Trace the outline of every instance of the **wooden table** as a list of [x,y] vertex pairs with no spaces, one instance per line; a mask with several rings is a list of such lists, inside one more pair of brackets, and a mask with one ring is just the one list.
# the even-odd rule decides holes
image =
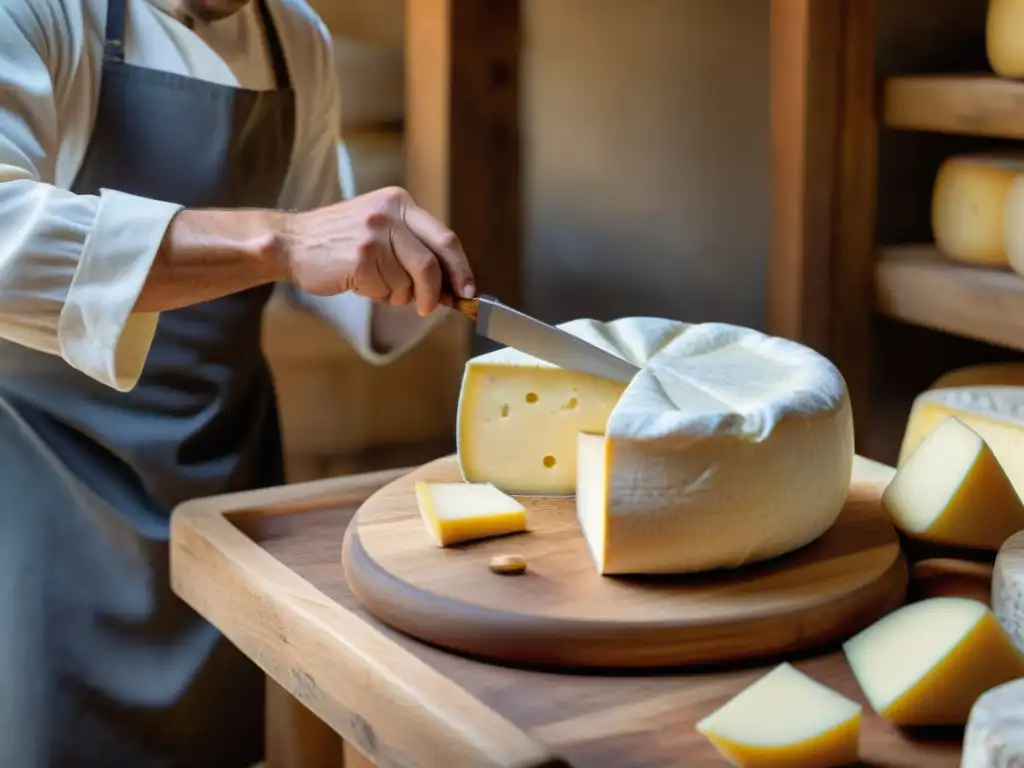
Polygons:
[[[377,765],[452,768],[570,765],[591,768],[642,768],[723,765],[716,752],[694,731],[694,723],[765,671],[766,666],[671,676],[564,675],[504,668],[451,655],[394,633],[363,612],[350,594],[341,565],[343,531],[362,500],[402,471],[389,471],[195,501],[176,510],[172,523],[171,560],[173,589],[263,669],[269,679],[268,768],[367,765],[361,754]],[[866,713],[861,751],[870,765],[958,767],[960,732],[911,736],[890,727],[874,715]],[[797,661],[798,668],[847,695],[863,700],[840,653],[828,652]],[[870,462],[859,462],[857,476],[864,481],[886,482],[892,470]],[[347,742],[344,762],[336,733]]]

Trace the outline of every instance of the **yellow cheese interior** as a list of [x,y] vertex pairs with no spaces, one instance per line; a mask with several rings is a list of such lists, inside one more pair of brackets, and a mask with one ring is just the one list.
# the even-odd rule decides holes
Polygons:
[[882,496],[883,506],[895,525],[912,537],[941,544],[997,550],[1009,536],[1024,528],[1024,505],[992,452],[977,433],[953,417],[945,417],[922,441],[899,469]]
[[886,616],[845,643],[843,647],[851,669],[870,704],[883,718],[899,725],[965,725],[973,702],[985,691],[1004,682],[1024,676],[1024,659],[986,605],[978,601],[954,597],[937,597],[908,605]]
[[856,763],[861,714],[861,706],[805,675],[787,663],[783,663],[748,687],[698,724],[696,729],[712,742],[716,749],[736,765],[750,767],[786,766],[790,768],[826,768]]
[[525,508],[517,501],[488,483],[475,484],[463,483],[432,483],[418,482],[415,487],[420,514],[431,534],[440,546],[448,546],[467,541],[525,531],[527,524]]
[[625,388],[625,384],[561,369],[524,366],[490,365],[471,362],[467,367],[459,418],[459,454],[465,480],[473,482],[486,480],[511,493],[539,495],[570,495],[575,492],[577,477],[577,439],[580,432],[603,434],[610,414]]

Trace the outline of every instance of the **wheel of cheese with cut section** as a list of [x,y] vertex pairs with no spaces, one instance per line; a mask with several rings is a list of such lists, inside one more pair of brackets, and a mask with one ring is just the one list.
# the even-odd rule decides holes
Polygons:
[[458,456],[465,481],[488,482],[510,495],[575,495],[578,519],[598,571],[604,574],[682,573],[740,566],[790,552],[818,538],[835,522],[849,491],[854,446],[851,408],[845,382],[833,363],[807,347],[746,328],[720,323],[694,324],[655,318],[632,317],[609,322],[577,319],[560,327],[641,367],[628,385],[561,369],[507,347],[467,362],[458,409]]

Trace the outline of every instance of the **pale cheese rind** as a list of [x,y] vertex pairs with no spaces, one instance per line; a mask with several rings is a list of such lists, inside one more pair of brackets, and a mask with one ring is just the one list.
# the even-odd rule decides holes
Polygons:
[[764,675],[697,724],[696,729],[709,740],[719,752],[737,766],[752,768],[785,766],[789,768],[828,768],[856,763],[862,710],[861,706],[799,671],[788,663],[783,663]]
[[986,23],[986,50],[989,63],[995,73],[1006,78],[1024,78],[1024,40],[1020,32],[1024,27],[1024,0],[989,0]]
[[1014,362],[982,364],[962,367],[949,371],[938,378],[927,388],[930,390],[966,387],[991,386],[1024,386],[1024,363]]
[[473,484],[465,483],[431,483],[420,481],[414,485],[420,514],[428,530],[438,545],[444,547],[475,540],[525,531],[527,527],[526,510],[519,502],[488,483]]
[[1024,505],[993,453],[978,434],[954,417],[945,417],[924,439],[899,468],[883,494],[881,504],[896,527],[913,538],[938,544],[984,549],[996,551],[1009,536],[1024,528]]
[[1001,547],[994,563],[991,591],[991,604],[995,616],[1017,646],[1024,652],[1024,533],[1018,533],[1008,539]]
[[[459,458],[465,480],[490,482],[513,493],[576,493],[578,517],[599,571],[606,574],[687,572],[737,566],[789,552],[817,538],[835,522],[848,493],[853,457],[853,425],[846,384],[831,362],[802,345],[736,326],[714,323],[694,325],[654,318],[626,318],[607,323],[580,319],[560,327],[640,366],[640,371],[626,387],[558,369],[509,348],[468,362],[459,407]],[[556,474],[569,465],[576,471],[573,478]]]
[[1019,768],[1024,765],[1024,678],[999,685],[983,694],[972,707],[964,737],[961,768]]
[[936,597],[907,605],[884,617],[844,643],[843,648],[852,671],[872,708],[885,719],[900,726],[947,725],[964,725],[973,704],[981,694],[995,686],[1024,675],[1024,655],[1014,644],[987,606],[978,601],[955,597]]

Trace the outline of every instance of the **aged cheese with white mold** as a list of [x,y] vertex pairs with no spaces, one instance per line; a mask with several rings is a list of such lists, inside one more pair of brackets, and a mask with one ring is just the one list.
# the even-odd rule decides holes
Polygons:
[[883,507],[897,528],[913,538],[938,544],[996,551],[1008,537],[1024,528],[1024,505],[993,453],[978,434],[954,417],[946,417],[930,432],[901,466],[881,497]]
[[415,487],[420,514],[429,531],[440,546],[448,546],[469,541],[525,531],[527,527],[526,510],[518,501],[489,484],[449,483],[430,483],[419,481]]
[[991,604],[995,616],[1017,646],[1024,652],[1024,533],[1018,533],[1011,537],[1002,545],[996,558],[993,570],[991,594]]
[[900,451],[899,465],[905,463],[910,455],[931,431],[946,417],[953,416],[976,432],[986,443],[1005,472],[1019,495],[1024,494],[1024,387],[977,386],[929,390],[918,395],[912,406]]
[[931,390],[966,387],[989,386],[1024,386],[1024,363],[1014,362],[982,364],[963,367],[949,371],[936,379],[928,389]]
[[736,326],[714,323],[695,325],[654,318],[625,318],[608,323],[575,320],[560,327],[641,367],[628,386],[562,370],[509,348],[477,357],[467,362],[459,408],[458,443],[460,464],[466,481],[492,483],[510,494],[576,494],[579,521],[599,572],[606,574],[689,572],[739,566],[792,551],[819,537],[835,522],[848,493],[853,457],[853,431],[850,405],[844,379],[830,362],[803,345]]
[[696,728],[732,763],[743,768],[828,768],[856,763],[862,711],[861,706],[799,671],[788,663],[782,663],[756,681],[697,724]]
[[1024,765],[1024,678],[999,685],[983,694],[972,707],[964,737],[961,768],[1019,768]]
[[978,601],[955,597],[937,597],[906,605],[884,617],[844,643],[843,648],[853,673],[872,708],[885,719],[900,726],[965,725],[971,708],[980,695],[991,688],[1024,675],[1024,655],[1013,643],[987,606]]

